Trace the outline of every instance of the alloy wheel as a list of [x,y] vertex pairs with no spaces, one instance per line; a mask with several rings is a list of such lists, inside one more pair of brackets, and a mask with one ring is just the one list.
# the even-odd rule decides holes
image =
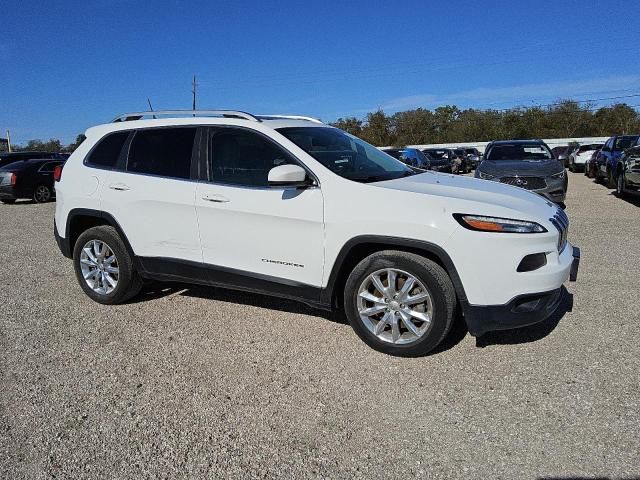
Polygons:
[[39,203],[44,203],[50,200],[51,194],[49,188],[43,185],[39,185],[35,190],[34,194],[35,200]]
[[80,254],[80,265],[83,277],[88,286],[95,292],[102,295],[108,295],[116,289],[119,278],[119,270],[117,258],[111,247],[101,240],[90,240],[83,247]]
[[433,314],[433,303],[431,294],[420,280],[408,272],[391,268],[386,268],[374,272],[367,276],[360,286],[357,296],[357,308],[360,318],[367,329],[381,341],[401,345],[411,344],[421,339],[431,329]]

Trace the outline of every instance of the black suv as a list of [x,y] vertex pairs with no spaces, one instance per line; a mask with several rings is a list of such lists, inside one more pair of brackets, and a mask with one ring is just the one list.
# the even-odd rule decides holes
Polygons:
[[39,151],[26,151],[22,152],[12,152],[10,153],[6,152],[0,153],[0,168],[8,164],[18,161],[24,161],[34,159],[48,159],[64,161],[71,155],[64,153],[58,153]]
[[54,173],[55,167],[63,165],[64,160],[48,159],[33,159],[29,160],[18,160],[0,167],[0,202],[7,204],[12,204],[18,199],[31,199],[38,203],[43,203],[49,201],[55,196],[54,181]]

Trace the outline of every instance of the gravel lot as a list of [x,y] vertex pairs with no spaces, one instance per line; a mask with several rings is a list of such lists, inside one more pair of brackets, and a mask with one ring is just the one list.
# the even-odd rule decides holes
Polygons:
[[59,254],[52,235],[53,204],[0,205],[0,478],[259,478],[272,477],[377,478],[386,477],[451,478],[640,477],[640,338],[638,304],[640,244],[640,202],[620,200],[581,174],[571,174],[567,210],[572,222],[570,240],[581,247],[583,256],[578,282],[570,285],[560,312],[543,324],[514,331],[488,334],[476,341],[459,325],[441,351],[421,359],[394,359],[367,348],[341,319],[292,302],[222,290],[169,285],[150,287],[135,303],[110,308],[93,303],[77,286],[70,262]]

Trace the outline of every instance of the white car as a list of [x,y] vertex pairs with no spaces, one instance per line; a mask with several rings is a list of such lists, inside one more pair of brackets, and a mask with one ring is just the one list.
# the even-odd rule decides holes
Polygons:
[[63,254],[71,259],[82,290],[95,301],[106,305],[124,302],[138,293],[145,279],[172,280],[225,287],[295,299],[322,309],[343,309],[356,333],[371,347],[395,356],[425,355],[445,338],[459,308],[472,335],[536,323],[548,317],[559,306],[563,282],[576,277],[580,251],[567,241],[568,219],[562,210],[534,193],[500,183],[432,172],[419,173],[354,136],[310,118],[269,115],[259,116],[232,111],[128,113],[112,123],[88,129],[85,140],[56,175],[55,237]]
[[600,150],[603,146],[603,144],[585,144],[579,146],[575,151],[570,154],[568,161],[568,167],[570,171],[575,172],[584,172],[586,163],[591,157],[594,152]]

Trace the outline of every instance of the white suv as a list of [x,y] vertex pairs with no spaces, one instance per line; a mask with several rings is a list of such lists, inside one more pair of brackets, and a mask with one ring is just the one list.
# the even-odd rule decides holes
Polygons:
[[567,242],[568,219],[562,210],[537,195],[518,188],[484,180],[414,170],[354,136],[310,118],[271,115],[258,116],[232,111],[128,113],[109,124],[92,127],[58,176],[54,235],[63,254],[72,259],[79,284],[89,297],[102,304],[123,303],[138,293],[144,279],[173,280],[225,287],[295,299],[322,309],[343,308],[355,332],[371,347],[393,355],[416,356],[430,351],[446,337],[458,307],[472,335],[531,324],[547,318],[560,303],[562,283],[577,276],[579,250]]

